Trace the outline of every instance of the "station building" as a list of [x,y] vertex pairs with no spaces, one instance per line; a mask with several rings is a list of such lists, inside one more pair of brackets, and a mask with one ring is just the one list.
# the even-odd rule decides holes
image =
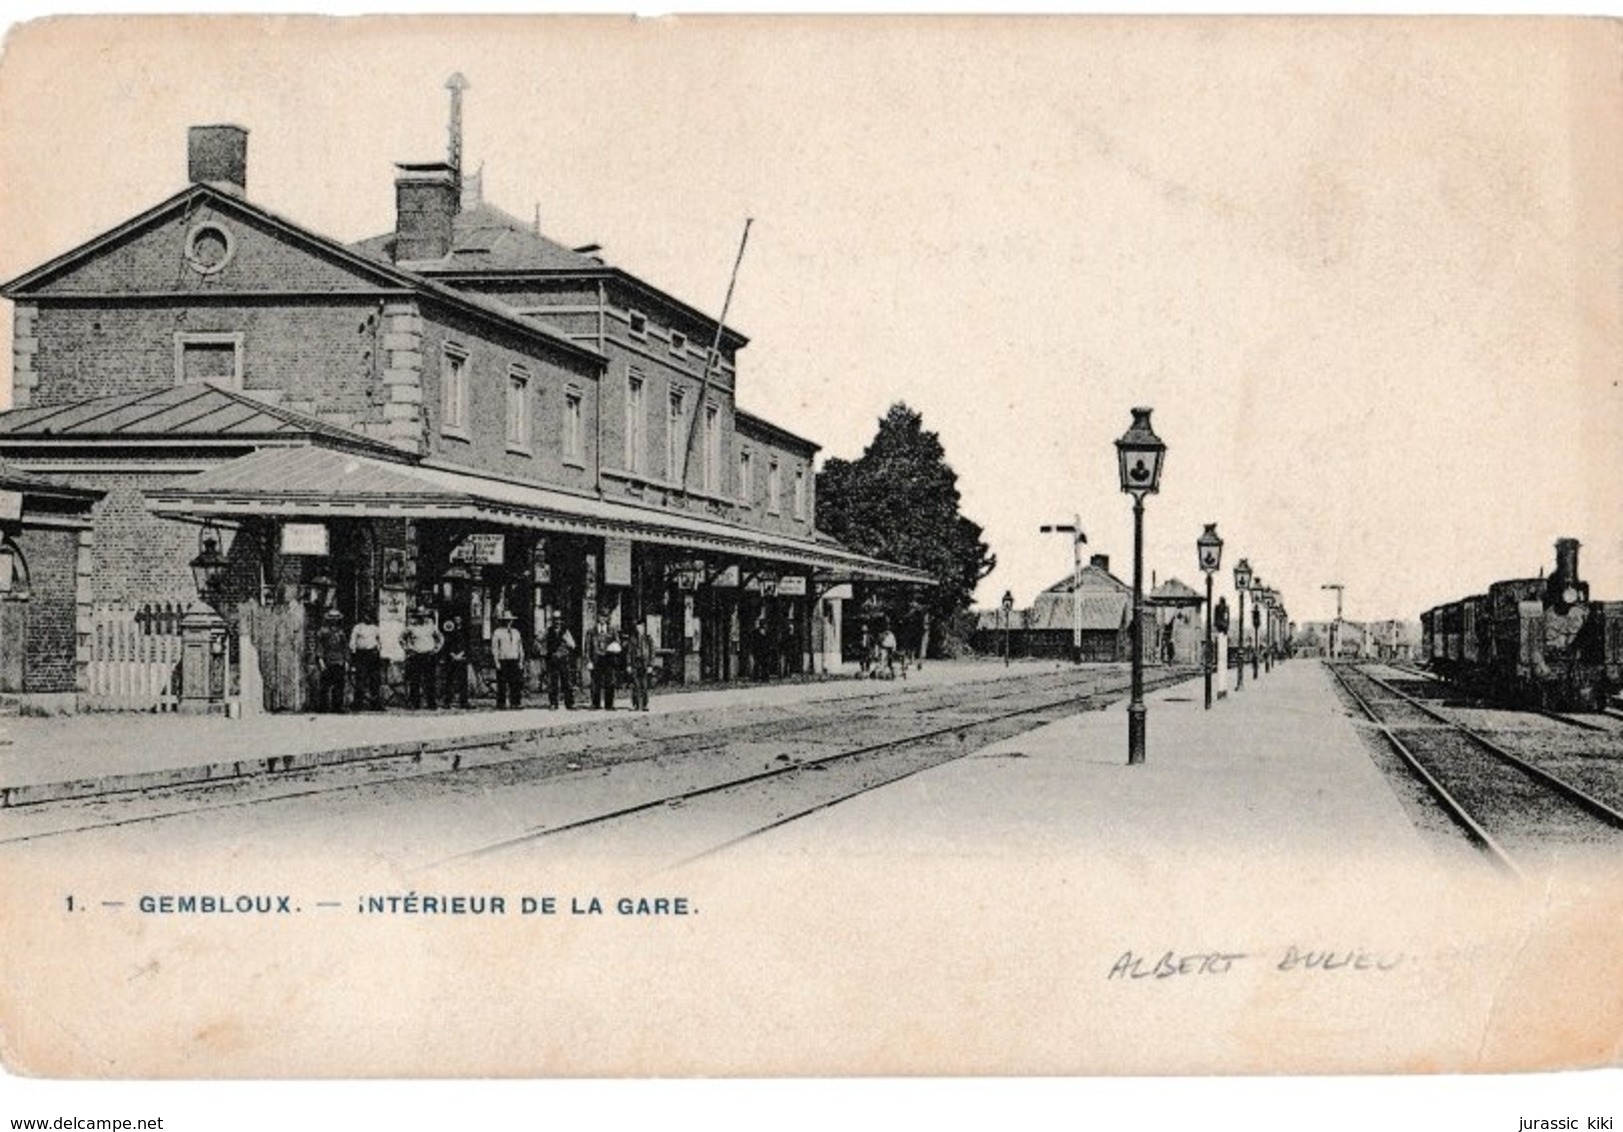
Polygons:
[[[1005,615],[1001,609],[979,611],[971,646],[982,655],[1001,655],[1006,646],[1012,658],[1073,658],[1085,663],[1127,662],[1132,658],[1132,586],[1112,573],[1108,555],[1094,554],[1087,564],[1039,593],[1029,608],[1010,610],[1005,639]],[[1150,589],[1144,600],[1144,655],[1146,663],[1199,664],[1203,645],[1202,595],[1174,577]]]
[[199,603],[192,563],[217,552],[229,562],[206,599],[226,622],[230,650],[251,644],[269,708],[303,708],[310,632],[326,610],[380,621],[386,650],[415,607],[467,631],[476,664],[498,616],[510,612],[533,640],[556,612],[578,641],[598,617],[651,631],[666,678],[687,683],[810,672],[838,653],[839,598],[852,582],[930,585],[927,574],[853,553],[814,529],[816,443],[737,407],[742,334],[607,261],[596,247],[567,248],[479,199],[478,178],[463,179],[457,139],[448,162],[398,166],[393,230],[351,245],[331,240],[248,199],[248,132],[225,124],[192,128],[188,139],[189,185],[163,202],[0,287],[15,305],[13,409],[0,415],[0,457],[38,482],[69,486],[89,501],[87,601],[78,605],[76,661],[85,692],[102,620]]

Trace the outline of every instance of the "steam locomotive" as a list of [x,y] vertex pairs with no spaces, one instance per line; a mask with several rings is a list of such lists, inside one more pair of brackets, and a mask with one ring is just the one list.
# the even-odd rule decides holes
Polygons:
[[1599,710],[1623,684],[1623,602],[1591,602],[1589,585],[1580,578],[1578,567],[1579,540],[1564,537],[1556,542],[1556,570],[1548,577],[1499,581],[1489,586],[1487,592],[1435,607],[1422,614],[1422,650],[1433,671],[1455,683],[1505,702],[1556,710]]

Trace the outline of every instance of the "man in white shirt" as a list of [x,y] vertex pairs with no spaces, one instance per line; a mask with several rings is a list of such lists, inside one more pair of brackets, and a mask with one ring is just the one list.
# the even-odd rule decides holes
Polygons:
[[374,710],[381,710],[381,638],[379,626],[365,613],[352,628],[349,639],[349,645],[354,686],[353,703],[358,710],[364,707]]
[[522,707],[523,670],[522,666],[524,653],[522,636],[514,625],[515,617],[510,613],[503,613],[497,616],[498,627],[492,632],[491,643],[492,655],[497,667],[496,705],[498,709],[511,708],[516,709]]

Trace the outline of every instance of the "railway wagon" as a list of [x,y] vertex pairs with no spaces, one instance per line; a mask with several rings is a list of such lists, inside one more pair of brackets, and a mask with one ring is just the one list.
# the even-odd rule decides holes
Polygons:
[[1597,604],[1600,611],[1601,631],[1603,638],[1603,662],[1606,674],[1607,689],[1614,695],[1623,687],[1623,601],[1611,601]]
[[1588,710],[1600,708],[1623,680],[1623,602],[1594,602],[1578,571],[1578,540],[1561,538],[1556,544],[1556,568],[1548,577],[1503,580],[1490,585],[1487,592],[1435,607],[1421,616],[1429,664],[1441,675],[1478,692],[1506,701],[1550,708]]

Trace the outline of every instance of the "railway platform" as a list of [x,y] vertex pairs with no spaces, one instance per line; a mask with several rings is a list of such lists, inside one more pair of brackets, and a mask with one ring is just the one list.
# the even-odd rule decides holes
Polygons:
[[[502,711],[489,707],[413,711],[395,708],[381,713],[252,715],[238,718],[168,714],[84,713],[69,716],[0,718],[0,808],[321,766],[508,742],[556,729],[597,727],[631,716],[628,693],[621,689],[615,713],[584,709],[585,689],[580,689],[575,711],[546,709],[545,696],[529,691],[523,709]],[[967,660],[914,665],[903,680],[862,680],[855,664],[817,680],[657,692],[651,699],[650,714],[767,707],[871,693],[877,688],[907,689],[976,680],[1014,679],[1063,667],[1055,662],[1027,661],[1008,666],[997,660]]]
[[1152,845],[1158,860],[1196,861],[1209,870],[1216,847],[1249,861],[1269,858],[1333,870],[1339,861],[1376,859],[1430,863],[1435,857],[1366,748],[1354,721],[1335,692],[1332,674],[1317,660],[1298,659],[1275,667],[1204,709],[1199,679],[1148,694],[1146,763],[1129,767],[1125,700],[1100,711],[1074,715],[860,797],[783,830],[775,848],[885,855],[896,850],[919,855],[966,853],[1023,860],[1064,856],[1084,846],[1090,859],[1132,868]]

